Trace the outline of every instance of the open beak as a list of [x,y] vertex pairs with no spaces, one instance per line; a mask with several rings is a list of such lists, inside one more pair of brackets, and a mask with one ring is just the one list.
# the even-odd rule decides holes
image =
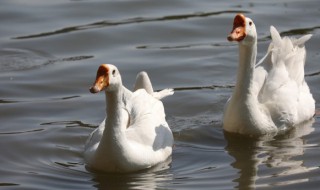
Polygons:
[[109,86],[109,79],[108,75],[109,67],[108,69],[107,65],[101,65],[98,69],[96,77],[96,79],[93,85],[90,89],[90,92],[93,93],[97,93],[101,91],[105,88]]
[[228,41],[238,41],[238,42],[243,40],[246,36],[245,27],[245,16],[243,14],[239,14],[234,18],[233,27],[233,28],[231,32],[227,37]]

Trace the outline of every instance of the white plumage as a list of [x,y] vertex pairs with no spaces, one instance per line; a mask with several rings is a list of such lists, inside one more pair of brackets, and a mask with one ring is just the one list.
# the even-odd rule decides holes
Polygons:
[[298,39],[291,38],[287,37],[281,38],[277,30],[272,25],[270,29],[272,40],[266,55],[256,65],[257,43],[257,35],[254,23],[251,19],[240,14],[235,17],[233,29],[227,40],[231,41],[239,41],[239,65],[236,85],[232,95],[226,105],[224,114],[223,125],[224,129],[229,132],[239,133],[249,135],[254,135],[275,134],[281,131],[286,131],[286,130],[312,118],[315,112],[315,102],[304,78],[304,68],[306,56],[305,42],[311,38],[311,35],[306,35]]
[[118,173],[132,172],[144,169],[149,168],[167,160],[172,153],[173,137],[172,133],[165,119],[165,114],[162,102],[154,97],[153,94],[161,98],[173,94],[173,89],[168,89],[158,92],[154,92],[148,75],[144,72],[138,74],[135,86],[135,91],[131,92],[122,85],[120,73],[115,66],[108,64],[104,64],[99,67],[95,83],[90,90],[93,93],[105,90],[107,106],[106,107],[107,116],[97,129],[93,131],[86,142],[84,155],[87,166],[92,169],[108,172],[120,172]]

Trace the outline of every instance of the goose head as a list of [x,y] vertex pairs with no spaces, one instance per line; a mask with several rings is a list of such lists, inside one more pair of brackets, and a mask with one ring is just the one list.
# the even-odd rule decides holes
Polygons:
[[251,19],[246,17],[243,14],[239,14],[235,16],[233,24],[233,28],[231,32],[228,36],[227,39],[230,41],[238,41],[239,43],[246,44],[253,44],[257,39],[257,35],[256,28],[254,23]]
[[108,64],[104,64],[100,65],[97,71],[97,73],[95,81],[93,85],[90,89],[91,94],[92,93],[96,93],[99,92],[103,90],[106,90],[107,92],[111,92],[116,90],[122,85],[121,78],[120,74],[118,70],[114,65]]

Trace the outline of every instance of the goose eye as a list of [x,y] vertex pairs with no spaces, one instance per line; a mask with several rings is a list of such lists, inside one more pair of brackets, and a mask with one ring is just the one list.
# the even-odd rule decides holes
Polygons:
[[112,73],[112,75],[115,75],[116,71],[117,70],[113,70]]
[[252,26],[252,22],[250,20],[249,25]]

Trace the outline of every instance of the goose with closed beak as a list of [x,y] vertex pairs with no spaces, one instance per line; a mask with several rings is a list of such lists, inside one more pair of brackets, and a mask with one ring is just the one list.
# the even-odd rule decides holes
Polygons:
[[239,13],[234,19],[232,31],[228,37],[228,41],[236,41],[239,45],[239,65],[237,73],[237,79],[235,87],[231,97],[228,101],[224,110],[223,127],[225,131],[253,136],[269,134],[276,134],[282,131],[285,131],[303,122],[311,119],[315,113],[315,101],[304,78],[304,70],[306,55],[305,44],[311,37],[311,35],[305,35],[298,39],[286,37],[281,38],[279,33],[272,25],[270,29],[272,41],[265,56],[256,64],[257,48],[257,34],[254,22],[250,19]]
[[106,103],[106,119],[100,124],[98,128],[91,133],[85,145],[84,157],[87,166],[91,169],[107,172],[125,173],[138,171],[149,168],[167,160],[172,155],[173,137],[171,130],[166,121],[164,108],[160,99],[173,94],[173,89],[168,89],[158,92],[154,92],[148,75],[144,72],[138,74],[135,86],[135,91],[132,92],[123,86],[119,70],[114,65],[108,64],[103,64],[98,69],[95,82],[90,89],[90,93],[96,93],[101,91],[105,91]]

